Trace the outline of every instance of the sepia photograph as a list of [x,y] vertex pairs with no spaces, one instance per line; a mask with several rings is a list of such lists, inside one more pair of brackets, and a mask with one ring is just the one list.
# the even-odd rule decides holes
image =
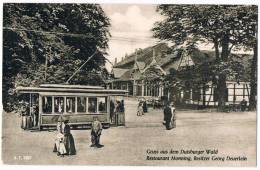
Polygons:
[[127,166],[212,167],[257,167],[257,82],[258,30],[258,4],[200,4],[154,3],[113,3],[75,2],[53,3],[20,2],[16,3],[8,2],[2,3],[2,79],[2,107],[1,161],[3,165],[72,165],[95,166]]

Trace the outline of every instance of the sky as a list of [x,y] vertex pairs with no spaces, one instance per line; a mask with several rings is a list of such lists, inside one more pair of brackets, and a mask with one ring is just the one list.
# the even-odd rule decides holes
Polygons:
[[[131,54],[138,48],[143,48],[154,45],[159,40],[152,38],[152,32],[150,31],[156,21],[160,21],[163,17],[158,13],[156,11],[156,5],[151,5],[137,4],[139,5],[131,4],[102,4],[101,6],[106,14],[110,19],[111,25],[110,32],[112,36],[109,42],[108,56],[107,57],[113,64],[116,57],[118,62],[127,54]],[[110,72],[112,65],[109,63],[107,63],[106,66]]]
[[[111,27],[110,28],[110,32],[112,36],[109,42],[109,49],[107,50],[108,54],[106,57],[110,62],[114,63],[117,57],[117,62],[121,61],[122,57],[123,57],[127,54],[133,53],[136,50],[134,49],[143,48],[154,45],[160,41],[153,38],[151,30],[155,22],[163,20],[163,18],[156,10],[156,5],[150,4],[101,4],[102,7],[107,16],[110,18]],[[209,43],[198,44],[198,48],[202,50],[213,50],[213,44]],[[112,63],[106,62],[106,67],[110,72],[112,68]],[[239,51],[231,51],[237,53],[246,53],[240,49]],[[252,52],[245,52],[251,54]]]

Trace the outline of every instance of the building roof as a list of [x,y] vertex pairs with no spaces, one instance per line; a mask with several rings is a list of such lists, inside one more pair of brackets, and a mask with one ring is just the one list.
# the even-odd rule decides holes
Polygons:
[[142,70],[145,68],[146,64],[145,62],[137,61],[136,63],[139,69]]
[[112,73],[113,73],[115,78],[119,78],[123,76],[122,75],[126,73],[129,69],[115,68],[112,69]]
[[[137,52],[139,54],[135,58],[135,53],[130,55],[120,62],[115,65],[114,64],[114,68],[126,69],[129,71],[125,71],[119,79],[125,80],[130,79],[136,79],[140,78],[145,71],[146,70],[153,65],[159,66],[167,75],[171,69],[179,70],[178,69],[182,60],[183,49],[175,49],[173,50],[168,47],[166,43],[160,43],[158,44],[144,49]],[[191,53],[187,53],[192,62],[189,62],[195,65],[199,65],[208,62],[212,62],[216,59],[214,51],[194,49]],[[244,64],[247,71],[250,66],[250,55],[252,59],[252,55],[244,54],[230,54],[232,59],[238,60]],[[155,56],[152,55],[155,50]]]
[[[160,43],[158,44],[150,47],[144,48],[146,49],[141,49],[137,51],[137,60],[138,66],[143,68],[152,61],[153,51],[155,48],[156,53],[160,53],[164,51],[167,51],[169,48],[166,43]],[[134,53],[130,55],[124,58],[124,59],[113,66],[115,68],[132,68],[132,66],[135,62],[135,53]],[[156,58],[156,60],[160,60],[160,55],[157,55]]]

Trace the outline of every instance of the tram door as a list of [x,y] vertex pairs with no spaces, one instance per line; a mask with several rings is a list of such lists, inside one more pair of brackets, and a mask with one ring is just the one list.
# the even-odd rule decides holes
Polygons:
[[117,126],[121,125],[125,125],[125,113],[124,98],[122,97],[116,96],[114,96],[110,98],[110,118],[111,124]]
[[39,121],[39,94],[29,94],[31,95],[30,98],[30,114],[32,121],[32,127],[38,127]]
[[25,101],[29,101],[27,102],[29,103],[25,102],[25,110],[22,109],[22,122],[21,127],[24,129],[30,129],[36,127],[38,127],[39,121],[39,96],[38,94],[30,93],[31,94],[26,94]]

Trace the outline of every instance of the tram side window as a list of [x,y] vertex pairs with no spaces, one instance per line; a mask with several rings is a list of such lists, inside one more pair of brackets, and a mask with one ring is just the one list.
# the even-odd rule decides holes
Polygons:
[[43,102],[43,113],[51,113],[52,111],[52,97],[48,96],[45,96],[41,99],[43,99],[42,104]]
[[96,113],[97,111],[97,98],[89,98],[88,101],[88,112],[92,113]]
[[58,113],[63,113],[64,111],[64,98],[62,97],[55,97],[54,100],[54,111]]
[[107,101],[105,97],[100,97],[98,101],[98,106],[99,112],[106,112],[107,108],[106,105],[107,107]]
[[66,112],[69,113],[75,113],[75,97],[67,97],[66,100]]
[[77,112],[86,112],[86,98],[84,97],[77,97]]

